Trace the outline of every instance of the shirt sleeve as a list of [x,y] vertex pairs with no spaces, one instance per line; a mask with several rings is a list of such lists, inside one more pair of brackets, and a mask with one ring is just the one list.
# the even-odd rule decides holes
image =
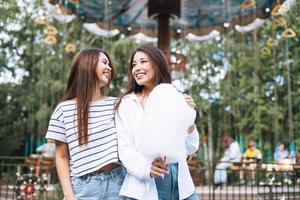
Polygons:
[[247,158],[248,156],[248,148],[243,154],[242,156],[243,158]]
[[[130,112],[130,105],[127,105],[126,101],[123,99],[116,113],[115,118],[117,131],[118,141],[118,150],[120,159],[127,170],[130,174],[140,179],[150,178],[151,165],[151,161],[145,158],[136,148],[134,141],[134,136],[132,132],[130,132],[130,127],[131,123],[129,114]],[[139,123],[136,120],[135,123]]]
[[239,146],[237,142],[233,142],[233,144],[232,142],[229,148],[230,154],[230,160],[232,160],[234,162],[238,162],[241,158],[241,152]]
[[192,133],[191,133],[186,136],[186,140],[185,142],[186,144],[187,154],[190,155],[194,153],[198,150],[199,144],[199,134],[197,128],[195,127]]
[[67,143],[65,127],[63,121],[63,115],[62,111],[61,106],[58,106],[54,111],[50,119],[48,129],[46,135],[46,139],[50,139],[57,140],[62,142]]
[[256,158],[260,160],[262,159],[262,155],[260,150],[257,149],[257,153]]

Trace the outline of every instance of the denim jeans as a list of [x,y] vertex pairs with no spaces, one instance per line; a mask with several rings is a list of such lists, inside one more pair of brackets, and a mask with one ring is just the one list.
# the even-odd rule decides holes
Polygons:
[[118,196],[123,182],[126,174],[126,171],[124,167],[120,166],[108,172],[102,173],[95,172],[79,177],[71,177],[72,187],[75,194],[78,200],[118,200],[119,198]]
[[219,163],[216,167],[214,174],[214,184],[226,184],[227,182],[227,168],[228,168],[233,164],[229,162],[222,162],[224,163]]
[[[156,177],[155,180],[156,185],[158,193],[159,200],[179,200],[178,180],[178,164],[176,163],[169,165],[169,174],[165,174],[164,177],[165,178],[160,177]],[[197,194],[195,193],[185,199],[187,200],[199,200],[199,198]]]

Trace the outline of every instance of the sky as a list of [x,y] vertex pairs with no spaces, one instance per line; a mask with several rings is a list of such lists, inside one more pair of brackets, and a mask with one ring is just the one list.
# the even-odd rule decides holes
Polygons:
[[[29,74],[28,72],[19,66],[22,65],[22,61],[20,55],[26,50],[26,46],[20,46],[19,49],[15,49],[12,51],[8,48],[4,49],[0,49],[0,53],[3,53],[8,61],[5,66],[0,67],[5,70],[0,71],[0,84],[11,82],[12,83],[21,83],[23,77]],[[43,9],[36,11],[33,6],[32,0],[17,0],[17,6],[25,12],[16,13],[15,20],[10,19],[6,19],[6,21],[0,21],[0,25],[5,28],[2,30],[0,30],[0,44],[7,43],[5,42],[11,41],[16,44],[18,38],[11,37],[10,32],[18,31],[22,30],[24,25],[20,23],[25,16],[29,14],[34,18],[39,15],[43,15]],[[11,4],[3,2],[0,6],[9,10]],[[11,72],[14,71],[14,73]]]

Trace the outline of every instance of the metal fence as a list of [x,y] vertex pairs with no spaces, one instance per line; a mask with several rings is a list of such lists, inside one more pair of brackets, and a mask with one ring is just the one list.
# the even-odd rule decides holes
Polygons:
[[56,172],[54,167],[48,166],[46,168],[41,165],[39,169],[39,174],[36,173],[36,167],[33,167],[39,162],[41,157],[37,157],[33,160],[23,157],[16,157],[0,156],[0,200],[14,200],[18,199],[23,200],[27,199],[50,200],[61,200],[63,196],[62,191],[59,184]]
[[[201,200],[232,200],[236,199],[241,200],[300,200],[300,170],[298,165],[257,164],[257,168],[249,170],[248,166],[240,165],[234,165],[226,169],[217,169],[214,162],[210,164],[206,163],[191,169],[192,176],[197,187],[196,187]],[[227,178],[226,177],[227,182],[222,184],[214,184],[214,179],[219,180],[221,179],[214,176],[226,174]],[[216,170],[220,171],[216,173]]]
[[[190,165],[190,170],[195,183],[197,191],[201,200],[289,200],[300,200],[300,169],[295,165],[290,165],[280,169],[276,169],[276,165],[267,165],[259,164],[255,170],[250,170],[240,165],[231,167],[223,170],[227,176],[227,183],[220,185],[214,185],[215,172],[216,168],[216,163],[198,163],[195,165]],[[47,171],[41,168],[38,176],[27,158],[21,157],[10,157],[0,156],[0,200],[32,199],[47,200],[61,200],[63,196],[54,166]]]

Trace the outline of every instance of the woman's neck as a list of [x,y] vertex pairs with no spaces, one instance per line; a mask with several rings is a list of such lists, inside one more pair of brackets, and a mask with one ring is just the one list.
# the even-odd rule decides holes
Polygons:
[[144,105],[150,93],[153,89],[154,88],[144,88],[142,91],[137,94],[139,101],[142,106],[143,108],[144,106]]
[[101,94],[101,93],[100,89],[98,89],[93,93],[92,100],[93,101],[95,101],[100,100],[104,98],[105,98],[105,96]]
[[152,91],[154,87],[145,87],[145,85],[143,89],[140,93],[139,96],[148,96],[151,91]]

